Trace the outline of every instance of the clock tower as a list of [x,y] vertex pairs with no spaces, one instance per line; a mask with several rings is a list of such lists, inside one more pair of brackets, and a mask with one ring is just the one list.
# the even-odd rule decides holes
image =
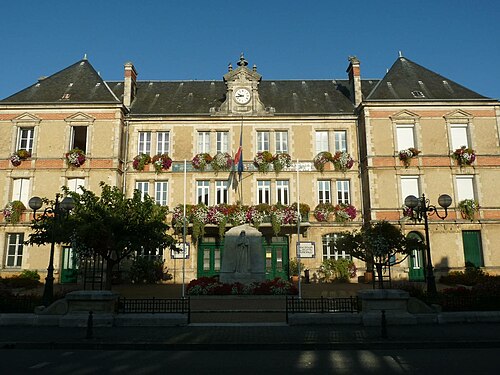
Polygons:
[[233,70],[232,65],[229,63],[228,72],[223,76],[226,87],[226,99],[219,108],[211,112],[215,115],[246,116],[268,115],[272,113],[271,109],[266,109],[259,97],[258,87],[262,76],[258,73],[255,64],[251,71],[247,66],[249,64],[242,53],[238,62],[237,61],[238,68]]

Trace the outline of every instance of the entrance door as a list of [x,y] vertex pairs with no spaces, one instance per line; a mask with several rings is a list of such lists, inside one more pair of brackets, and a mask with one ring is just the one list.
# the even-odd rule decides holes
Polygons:
[[[412,249],[411,253],[409,257],[409,281],[425,281],[425,275],[424,260],[423,251],[419,249]],[[419,239],[423,241],[423,238],[421,234],[417,232],[410,232],[407,237]]]
[[288,237],[267,237],[269,238],[262,237],[262,247],[265,258],[266,270],[266,279],[271,280],[278,277],[284,279],[288,279]]
[[78,270],[75,253],[71,247],[62,247],[62,263],[61,276],[60,283],[76,283],[77,281]]
[[222,252],[224,245],[224,241],[216,242],[215,238],[211,238],[207,237],[200,240],[198,244],[197,267],[197,277],[212,277],[220,274]]
[[482,267],[483,265],[482,247],[481,240],[481,235],[480,231],[462,231],[463,242],[465,263],[469,263],[477,267]]

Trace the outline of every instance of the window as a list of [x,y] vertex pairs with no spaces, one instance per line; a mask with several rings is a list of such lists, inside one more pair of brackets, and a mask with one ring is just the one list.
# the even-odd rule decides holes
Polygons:
[[227,181],[217,181],[215,182],[216,194],[216,204],[227,204],[228,202],[228,194]]
[[405,198],[410,195],[412,195],[418,198],[420,196],[419,189],[419,177],[417,176],[404,176],[406,177],[401,177],[401,199],[404,204],[404,202]]
[[258,132],[257,133],[257,152],[268,151],[269,151],[269,132],[264,132],[260,131]]
[[166,206],[168,202],[168,182],[166,181],[160,181],[155,183],[155,199],[156,203],[162,206]]
[[284,205],[288,205],[289,203],[289,181],[287,180],[277,180],[276,183],[276,202]]
[[197,181],[197,204],[202,203],[206,205],[209,205],[209,182],[208,180],[205,180],[201,181]]
[[12,201],[20,201],[26,206],[24,207],[28,207],[30,184],[30,179],[27,179],[22,178],[18,179],[14,179],[13,181],[12,192]]
[[338,249],[336,245],[336,241],[337,235],[335,234],[329,234],[322,236],[323,259],[336,259],[334,260],[342,259],[351,259],[350,254],[343,249]]
[[337,190],[337,203],[340,204],[340,203],[349,204],[350,202],[350,184],[348,180],[339,180],[336,182]]
[[85,153],[87,152],[87,126],[73,126],[72,129],[72,138],[71,149],[77,148],[81,150]]
[[149,182],[143,181],[137,181],[136,184],[135,189],[140,191],[141,192],[141,196],[142,198],[147,195],[149,195]]
[[150,155],[151,151],[151,132],[139,132],[138,137],[138,154],[142,153]]
[[150,261],[162,261],[163,259],[163,253],[164,253],[163,249],[158,249],[144,248],[144,247],[139,250],[137,255],[144,259],[146,259]]
[[9,268],[20,268],[22,265],[23,247],[24,237],[24,233],[8,233],[7,236],[7,249],[5,262],[5,266]]
[[197,141],[198,153],[210,153],[210,132],[205,131],[202,131],[198,132],[198,139]]
[[451,144],[452,150],[455,150],[460,148],[463,146],[469,147],[467,132],[467,124],[451,124],[450,127],[451,140]]
[[327,180],[319,180],[318,183],[318,203],[331,203],[331,182]]
[[347,138],[346,136],[347,132],[345,131],[336,131],[334,132],[335,142],[335,151],[347,152]]
[[67,181],[67,186],[70,191],[75,192],[81,194],[83,193],[81,187],[85,187],[85,179],[83,178],[69,178]]
[[265,204],[270,204],[270,181],[266,180],[262,180],[258,181],[258,196],[257,198],[258,204],[267,203]]
[[475,199],[474,189],[473,182],[473,176],[457,176],[456,178],[457,196],[457,203],[463,200],[468,199]]
[[414,139],[414,126],[410,124],[408,125],[396,125],[397,148],[397,151],[413,148],[415,146]]
[[315,136],[316,153],[318,153],[324,151],[329,151],[328,132],[329,131],[316,131]]
[[28,128],[20,128],[18,134],[17,150],[21,149],[25,149],[31,153],[33,148],[34,136],[34,128],[30,127]]
[[221,131],[216,133],[216,152],[222,152],[220,153],[228,152],[229,148],[228,145],[229,133],[226,131]]
[[276,147],[276,153],[288,153],[288,132],[284,131],[276,131],[275,133]]
[[170,153],[170,133],[168,132],[158,132],[157,135],[157,148],[156,150],[157,154],[166,154]]

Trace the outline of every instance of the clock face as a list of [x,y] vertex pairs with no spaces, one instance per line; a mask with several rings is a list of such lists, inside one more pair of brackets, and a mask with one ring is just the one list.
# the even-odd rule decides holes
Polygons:
[[235,90],[234,97],[235,101],[240,104],[245,104],[249,102],[251,97],[251,96],[250,92],[246,89],[242,88]]

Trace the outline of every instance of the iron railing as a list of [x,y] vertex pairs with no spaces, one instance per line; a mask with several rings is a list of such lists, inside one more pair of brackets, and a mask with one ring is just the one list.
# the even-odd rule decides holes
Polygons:
[[158,313],[173,313],[188,314],[188,324],[190,321],[190,313],[191,315],[190,301],[189,297],[185,298],[170,299],[158,298],[152,297],[154,298],[142,298],[138,299],[128,298],[119,298],[118,303],[117,312],[122,314],[133,313],[149,313],[153,314]]
[[41,305],[41,297],[28,295],[26,296],[8,296],[0,297],[0,313],[34,313],[35,307]]
[[322,297],[318,298],[306,298],[288,297],[287,295],[286,302],[286,312],[288,318],[288,314],[301,313],[340,313],[344,312],[357,313],[360,311],[360,302],[357,297],[335,298],[326,298]]

